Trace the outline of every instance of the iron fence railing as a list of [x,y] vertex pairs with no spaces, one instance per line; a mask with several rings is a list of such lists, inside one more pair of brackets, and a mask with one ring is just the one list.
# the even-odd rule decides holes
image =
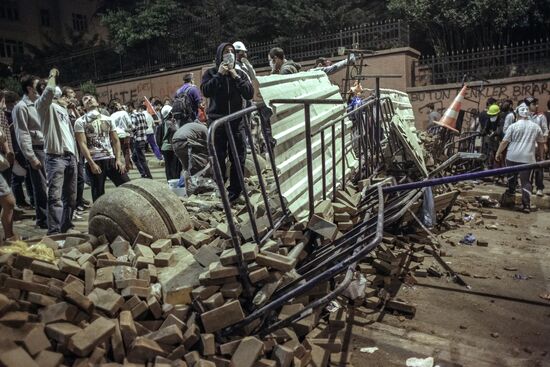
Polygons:
[[415,65],[415,75],[413,79],[416,85],[456,83],[462,81],[465,75],[471,79],[482,80],[518,76],[530,75],[550,72],[550,38],[530,41],[504,46],[496,46],[478,49],[464,50],[448,53],[422,57]]
[[[104,82],[185,67],[203,64],[213,61],[215,48],[222,40],[222,25],[218,17],[211,17],[173,30],[174,35],[163,40],[152,42],[138,48],[131,48],[122,53],[117,53],[114,48],[104,46],[85,49],[66,55],[36,59],[27,66],[28,71],[41,75],[47,75],[48,70],[55,66],[61,70],[63,84],[74,85],[85,81]],[[272,47],[282,47],[290,59],[299,60],[321,56],[336,55],[338,47],[351,47],[358,43],[362,48],[382,49],[409,45],[409,25],[400,20],[386,21],[360,25],[329,33],[304,36],[263,43],[252,43],[248,45],[250,61],[256,66],[267,66],[267,54]]]

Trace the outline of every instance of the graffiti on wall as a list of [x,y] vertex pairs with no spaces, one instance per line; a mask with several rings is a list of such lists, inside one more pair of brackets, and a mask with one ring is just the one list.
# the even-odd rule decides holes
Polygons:
[[166,98],[173,98],[177,89],[182,85],[182,74],[189,72],[193,72],[195,77],[196,82],[200,81],[202,74],[202,70],[190,70],[172,74],[153,77],[149,77],[145,79],[123,82],[115,84],[97,86],[98,98],[100,102],[109,103],[114,100],[118,100],[122,103],[126,103],[131,101],[138,102],[142,100],[143,96],[160,98],[162,100]]
[[[550,98],[550,80],[543,80],[522,83],[496,84],[487,83],[483,85],[468,88],[466,94],[462,107],[469,116],[475,116],[479,110],[484,110],[488,98],[494,98],[497,100],[512,100],[515,106],[520,101],[529,96],[533,96],[539,99],[539,109],[545,112],[547,102]],[[434,109],[443,114],[445,110],[452,102],[461,89],[459,85],[455,88],[409,92],[409,97],[414,110],[418,128],[425,128],[427,123],[428,105],[433,103]]]

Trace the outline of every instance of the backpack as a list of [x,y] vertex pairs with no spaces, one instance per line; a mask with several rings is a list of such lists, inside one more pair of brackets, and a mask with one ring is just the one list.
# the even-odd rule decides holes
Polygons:
[[163,142],[167,140],[169,144],[172,144],[172,140],[174,133],[178,130],[179,126],[178,122],[173,119],[167,119],[162,121],[162,122],[157,128],[155,132],[155,138],[158,145],[162,146]]
[[172,114],[174,118],[180,126],[184,123],[191,122],[194,120],[193,115],[192,101],[189,92],[192,86],[190,86],[182,92],[177,95],[173,101],[172,106]]

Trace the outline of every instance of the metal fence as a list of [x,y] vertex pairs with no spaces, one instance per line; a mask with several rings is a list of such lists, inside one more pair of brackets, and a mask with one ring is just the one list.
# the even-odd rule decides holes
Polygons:
[[[123,53],[118,53],[111,47],[96,47],[83,50],[67,55],[37,59],[28,66],[28,71],[44,76],[52,66],[59,68],[63,77],[63,83],[73,85],[89,80],[96,82],[104,82],[207,63],[213,61],[215,48],[222,40],[222,26],[219,17],[212,17],[179,26],[177,31],[173,31],[174,35],[160,41],[147,43],[146,47],[132,48]],[[255,43],[248,45],[251,62],[256,66],[267,66],[267,54],[272,47],[281,46],[290,59],[301,60],[318,56],[327,56],[336,54],[338,47],[350,47],[357,43],[363,48],[382,49],[409,45],[409,25],[399,20],[390,20],[382,22],[370,23],[344,29],[337,32],[297,37],[290,39],[282,39],[277,42]]]
[[504,46],[496,46],[485,48],[460,51],[422,57],[414,67],[415,75],[414,80],[416,85],[455,83],[462,81],[465,75],[469,79],[475,79],[479,80],[538,74],[550,72],[550,38],[530,41]]

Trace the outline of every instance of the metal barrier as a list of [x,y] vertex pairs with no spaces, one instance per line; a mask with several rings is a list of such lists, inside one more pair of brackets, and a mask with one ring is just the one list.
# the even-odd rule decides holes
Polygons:
[[[398,220],[419,196],[416,192],[392,195],[386,209],[381,187],[396,183],[388,178],[364,191],[362,209],[365,219],[342,237],[325,246],[319,246],[313,241],[308,248],[309,256],[296,271],[296,278],[274,293],[269,302],[260,301],[255,304],[251,302],[244,307],[251,312],[244,320],[224,332],[230,333],[260,318],[261,334],[265,334],[303,317],[312,309],[325,304],[339,295],[350,284],[356,264],[380,243],[384,226]],[[332,149],[332,188],[334,200],[337,187],[346,188],[346,152],[353,148],[353,139],[344,137],[351,132],[345,128],[346,119],[353,115],[357,120],[356,126],[358,134],[354,138],[358,146],[359,178],[375,173],[382,164],[382,146],[384,141],[391,142],[389,125],[394,112],[392,103],[388,97],[382,98],[370,97],[358,108],[326,123],[316,131],[311,132],[310,107],[315,104],[340,104],[342,100],[310,99],[271,100],[271,104],[303,104],[306,141],[306,160],[309,186],[308,191],[310,217],[314,210],[312,137],[321,135],[322,177],[327,174],[327,166],[325,157],[326,133],[330,129],[330,142]],[[266,107],[261,103],[214,121],[210,126],[208,133],[208,147],[212,166],[226,216],[232,243],[236,251],[239,273],[247,296],[251,299],[252,288],[240,247],[241,241],[232,211],[215,147],[216,131],[223,127],[228,137],[229,149],[234,161],[238,162],[238,153],[231,124],[241,124],[251,147],[255,146],[248,121],[251,113]],[[279,178],[272,147],[267,143],[267,152],[282,214],[280,218],[274,218],[270,195],[267,191],[263,174],[260,169],[255,149],[250,149],[270,227],[265,234],[260,235],[242,168],[236,167],[237,176],[243,188],[243,194],[255,242],[261,246],[290,216],[280,189]],[[273,312],[291,299],[345,271],[345,277],[330,293],[305,306],[301,311],[282,320],[272,319]],[[336,141],[339,136],[341,140],[342,170],[340,178],[336,177]],[[260,112],[262,134],[265,141],[270,141],[268,134],[268,123]],[[290,253],[297,256],[307,245],[302,243]],[[326,182],[323,178],[323,200],[327,197]],[[336,137],[336,128],[340,123],[341,133]],[[375,209],[377,215],[370,216]]]
[[[248,140],[254,147],[249,121],[251,113],[257,111],[264,104],[257,104],[212,122],[208,130],[207,143],[210,156],[209,160],[215,176],[227,220],[232,242],[237,255],[239,272],[246,292],[250,295],[251,285],[240,247],[241,243],[240,238],[233,216],[230,203],[224,181],[224,175],[221,170],[215,146],[215,137],[217,129],[225,128],[229,143],[229,150],[235,162],[239,162],[237,148],[231,125],[235,122],[241,124]],[[273,217],[273,212],[267,192],[263,175],[260,168],[256,151],[251,149],[252,156],[262,195],[270,227],[266,234],[262,236],[259,234],[253,208],[244,178],[244,172],[240,164],[235,165],[236,171],[243,190],[246,206],[249,216],[255,242],[261,245],[281,226],[290,214],[286,206],[281,190],[271,146],[266,144],[270,160],[269,161],[274,178],[282,215],[277,221]],[[265,122],[262,117],[261,127],[264,140],[269,143]],[[245,123],[240,122],[244,119]]]

